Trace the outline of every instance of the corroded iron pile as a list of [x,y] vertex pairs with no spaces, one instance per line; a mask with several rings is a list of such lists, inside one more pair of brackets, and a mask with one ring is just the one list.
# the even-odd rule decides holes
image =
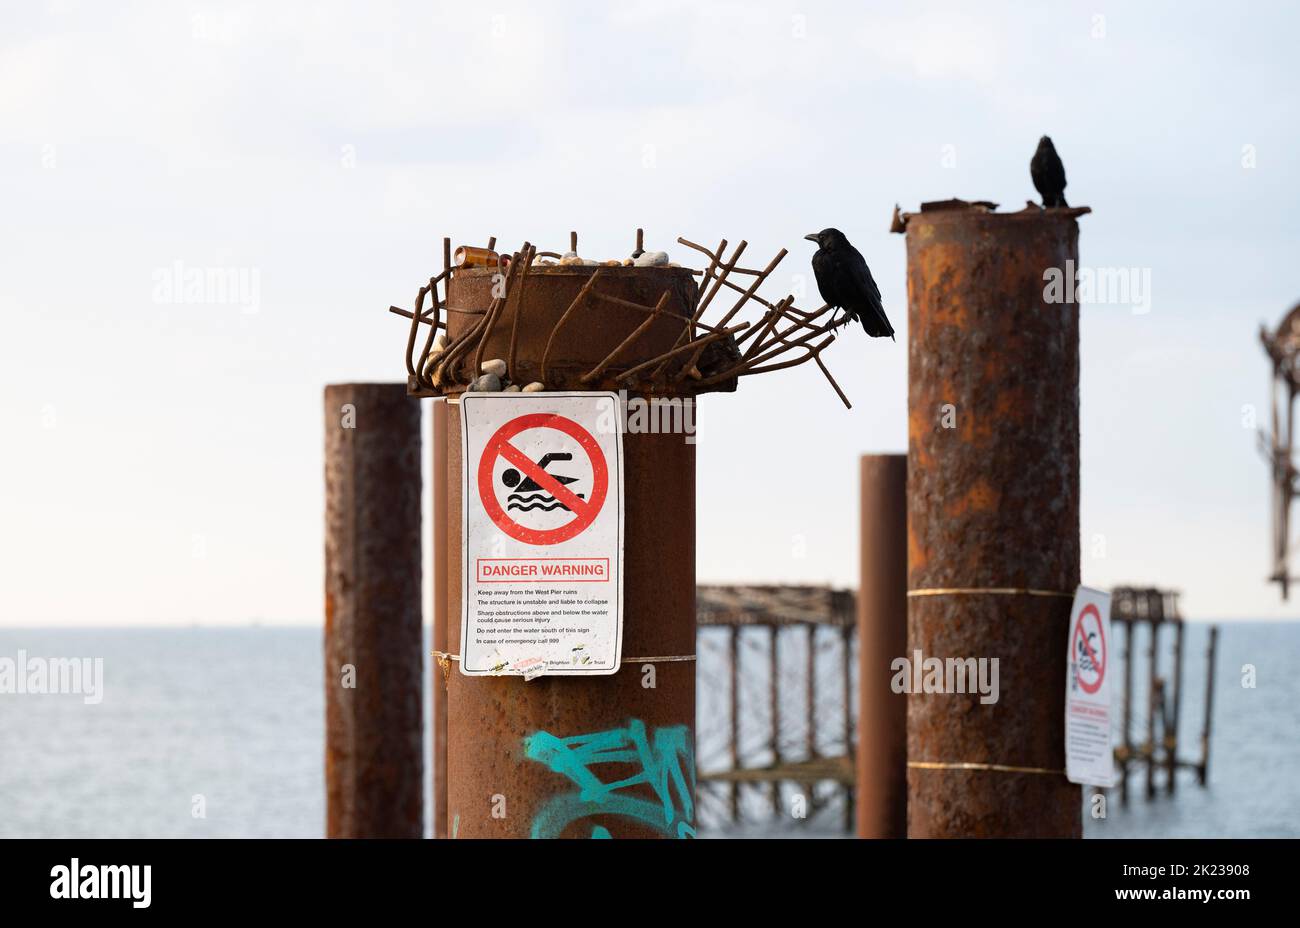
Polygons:
[[1077,303],[1047,303],[1043,272],[1078,262],[1078,218],[1087,208],[995,213],[991,205],[949,201],[904,217],[908,257],[909,331],[909,450],[908,473],[909,653],[1000,660],[1001,698],[990,704],[953,696],[910,698],[908,710],[908,836],[1080,836],[1080,790],[1063,777],[1065,676],[1061,671],[1073,593],[1080,582],[1079,487],[1079,316]]

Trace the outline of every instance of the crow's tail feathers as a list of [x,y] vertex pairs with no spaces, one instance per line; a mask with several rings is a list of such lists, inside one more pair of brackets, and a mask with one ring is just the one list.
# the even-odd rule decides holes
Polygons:
[[865,331],[870,337],[875,338],[887,336],[896,341],[894,330],[883,310],[883,305],[875,304],[866,307],[858,315]]

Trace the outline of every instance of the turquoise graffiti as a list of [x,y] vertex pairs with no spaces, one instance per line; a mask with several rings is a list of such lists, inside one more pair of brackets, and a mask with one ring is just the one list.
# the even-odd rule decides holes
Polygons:
[[[554,797],[533,819],[531,838],[557,838],[574,822],[593,816],[617,816],[633,820],[672,838],[695,837],[693,800],[695,776],[691,731],[686,725],[656,728],[648,738],[644,722],[633,719],[624,727],[564,739],[542,730],[525,739],[525,756],[572,780],[578,791]],[[592,827],[591,838],[611,838],[611,833],[602,825]]]

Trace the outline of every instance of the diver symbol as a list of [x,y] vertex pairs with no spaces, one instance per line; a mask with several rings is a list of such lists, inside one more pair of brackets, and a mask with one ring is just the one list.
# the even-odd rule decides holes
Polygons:
[[[515,491],[508,494],[506,510],[517,509],[521,511],[530,511],[534,509],[549,511],[558,508],[571,511],[568,507],[544,491],[532,478],[524,477],[514,468],[508,468],[501,475],[502,484]],[[545,471],[552,461],[572,461],[573,454],[566,452],[544,454],[537,462],[537,466]],[[566,486],[579,480],[581,478],[550,474],[559,483]],[[578,498],[585,499],[585,494],[577,493]]]

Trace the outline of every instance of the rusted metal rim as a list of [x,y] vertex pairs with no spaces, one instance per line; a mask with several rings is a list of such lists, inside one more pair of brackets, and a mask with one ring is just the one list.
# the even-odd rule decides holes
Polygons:
[[[650,272],[694,276],[694,271],[688,267],[610,265],[606,264],[584,265],[533,265],[528,270],[527,275],[560,275],[589,276],[600,269],[603,275],[626,273],[634,273],[639,276]],[[491,276],[500,272],[498,268],[492,267],[455,268],[452,273],[456,276]]]
[[1030,201],[1020,210],[1012,212],[998,212],[996,203],[985,201],[948,200],[923,203],[919,212],[897,212],[890,231],[904,234],[910,221],[919,220],[929,223],[939,223],[960,221],[967,222],[984,218],[994,221],[1006,220],[1023,221],[1071,221],[1093,212],[1089,206],[1044,208]]

